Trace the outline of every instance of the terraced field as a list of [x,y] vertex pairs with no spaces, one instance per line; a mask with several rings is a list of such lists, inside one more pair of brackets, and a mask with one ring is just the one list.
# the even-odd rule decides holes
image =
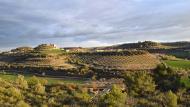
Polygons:
[[0,65],[3,64],[8,64],[28,66],[44,66],[61,67],[66,69],[70,69],[75,67],[74,66],[68,63],[68,56],[64,55],[60,55],[60,52],[57,56],[57,54],[53,54],[52,52],[47,53],[47,55],[45,55],[39,52],[40,53],[32,53],[18,54],[1,55],[0,58]]
[[28,58],[21,63],[23,63],[28,65],[32,65],[45,66],[49,66],[60,67],[69,68],[67,69],[72,68],[74,67],[72,65],[67,63],[67,56],[56,56],[54,57],[50,57],[42,58],[38,57],[34,58]]
[[75,56],[75,59],[77,59],[83,63],[84,63],[95,66],[96,67],[102,67],[116,69],[120,69],[133,70],[137,70],[152,69],[156,67],[159,62],[159,61],[154,55],[148,54],[144,54],[140,55],[117,55],[98,55],[81,55]]

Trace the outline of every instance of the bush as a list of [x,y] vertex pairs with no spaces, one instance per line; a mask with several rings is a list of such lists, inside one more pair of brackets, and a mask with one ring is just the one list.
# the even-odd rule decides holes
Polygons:
[[177,107],[177,96],[171,91],[170,91],[166,93],[165,100],[164,99],[166,107]]
[[35,76],[31,77],[28,81],[28,84],[31,86],[33,86],[39,83],[42,85],[46,85],[48,82],[48,81],[44,79],[40,79]]
[[45,88],[41,83],[37,83],[34,88],[34,91],[37,93],[41,94],[45,93]]
[[147,99],[139,99],[137,103],[137,107],[159,107],[158,104],[155,103],[150,101]]
[[19,87],[23,89],[27,89],[28,88],[28,84],[26,80],[25,81],[24,76],[20,75],[19,74],[16,80],[16,84],[20,86]]
[[8,96],[13,97],[17,99],[22,99],[22,95],[19,89],[12,87],[11,87],[7,89],[6,92]]
[[84,66],[80,68],[80,73],[84,74],[88,72],[89,72],[90,69],[89,68],[87,65],[84,65]]
[[155,86],[156,88],[155,82],[153,80],[152,76],[146,72],[142,71],[143,72],[137,72],[133,74],[126,75],[125,78],[126,84],[131,95],[138,96],[146,96],[153,93],[155,90]]
[[33,86],[39,83],[39,79],[35,76],[32,77],[28,80],[28,84],[31,86]]
[[109,92],[105,94],[100,97],[100,101],[98,102],[100,102],[100,106],[103,107],[125,107],[125,104],[127,96],[124,92],[123,94],[121,88],[115,85],[113,85],[110,91],[111,92]]
[[180,78],[180,77],[177,73],[176,71],[171,68],[166,66],[163,64],[159,65],[158,66],[155,70],[154,76],[156,83],[157,84],[159,89],[162,91],[170,91],[168,90],[176,91],[181,87]]
[[25,102],[21,100],[22,101],[19,101],[16,105],[16,107],[30,107],[30,105]]

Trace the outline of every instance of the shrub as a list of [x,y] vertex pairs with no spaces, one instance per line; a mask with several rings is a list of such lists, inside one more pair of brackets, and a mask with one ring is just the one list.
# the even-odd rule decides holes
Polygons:
[[45,85],[49,82],[45,79],[40,79],[35,76],[31,77],[28,81],[28,84],[31,86],[33,86],[39,83],[42,85]]
[[7,89],[7,95],[11,97],[13,97],[17,99],[22,99],[22,95],[19,89],[12,87],[11,87]]
[[162,64],[158,66],[155,70],[154,76],[156,83],[157,84],[159,89],[162,91],[170,91],[168,90],[176,91],[181,87],[180,78],[180,77],[177,73],[176,71],[171,68],[166,66],[163,64]]
[[33,86],[37,84],[38,82],[39,84],[39,79],[35,76],[31,77],[28,81],[28,84],[31,86]]
[[21,100],[22,101],[19,101],[16,105],[16,107],[30,107],[30,105],[25,102]]
[[170,91],[166,93],[165,98],[165,105],[168,107],[177,107],[177,96],[171,91]]
[[133,74],[129,75],[126,75],[125,80],[126,80],[126,84],[128,88],[131,95],[138,96],[145,96],[154,92],[155,90],[155,86],[156,88],[155,82],[153,80],[152,76],[146,72],[142,71],[143,72],[137,72]]
[[115,85],[113,85],[110,91],[111,92],[109,92],[105,94],[100,97],[100,101],[98,102],[100,102],[100,106],[105,107],[125,107],[125,104],[127,96],[126,93],[122,93],[122,92],[121,88]]
[[25,89],[29,88],[28,87],[28,84],[26,80],[25,81],[24,76],[20,75],[19,74],[16,80],[16,84],[20,86],[20,88]]
[[34,91],[37,93],[41,94],[45,93],[45,88],[41,83],[37,83],[34,88]]

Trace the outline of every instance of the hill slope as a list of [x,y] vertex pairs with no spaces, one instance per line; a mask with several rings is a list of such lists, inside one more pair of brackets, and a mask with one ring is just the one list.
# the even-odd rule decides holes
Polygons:
[[97,68],[108,69],[113,69],[130,70],[138,70],[153,69],[158,65],[156,64],[160,63],[158,59],[154,55],[147,53],[143,53],[145,54],[123,55],[111,55],[107,54],[101,55],[96,54],[96,55],[91,54],[77,55],[73,56],[72,58],[79,61],[79,62],[84,63]]
[[103,69],[128,70],[143,70],[154,69],[160,61],[157,57],[151,54],[146,51],[137,51],[131,50],[119,52],[114,51],[106,52],[83,52],[69,53],[65,52],[60,49],[52,47],[48,47],[47,45],[41,45],[36,48],[32,49],[26,48],[19,48],[14,51],[10,53],[5,53],[0,55],[0,69],[4,69],[4,67],[8,68],[12,67],[12,69],[19,69],[17,70],[28,68],[26,71],[29,69],[32,69],[29,71],[33,71],[33,69],[39,69],[41,72],[44,68],[47,72],[47,68],[49,71],[53,71],[56,69],[60,69],[57,71],[60,71],[65,70],[63,71],[71,70],[73,69],[78,70],[87,65],[93,68],[99,69]]
[[129,43],[116,45],[105,47],[103,48],[106,49],[166,49],[181,48],[189,48],[190,50],[190,42],[165,42],[161,43],[149,41],[145,41],[143,42],[133,43]]

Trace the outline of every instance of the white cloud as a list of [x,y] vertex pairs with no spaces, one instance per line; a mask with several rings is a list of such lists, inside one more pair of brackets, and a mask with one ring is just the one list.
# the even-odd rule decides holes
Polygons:
[[[94,1],[90,0],[66,0],[62,1],[48,0],[6,0],[0,0],[0,47],[9,47],[28,44],[35,45],[45,42],[53,42],[57,44],[61,44],[63,46],[72,46],[76,45],[85,46],[96,46],[107,45],[115,43],[126,42],[131,42],[141,40],[163,40],[167,39],[172,40],[189,40],[189,31],[190,23],[189,21],[190,17],[189,13],[190,9],[190,1],[184,0],[124,0],[98,0]],[[65,42],[61,43],[61,40]]]

